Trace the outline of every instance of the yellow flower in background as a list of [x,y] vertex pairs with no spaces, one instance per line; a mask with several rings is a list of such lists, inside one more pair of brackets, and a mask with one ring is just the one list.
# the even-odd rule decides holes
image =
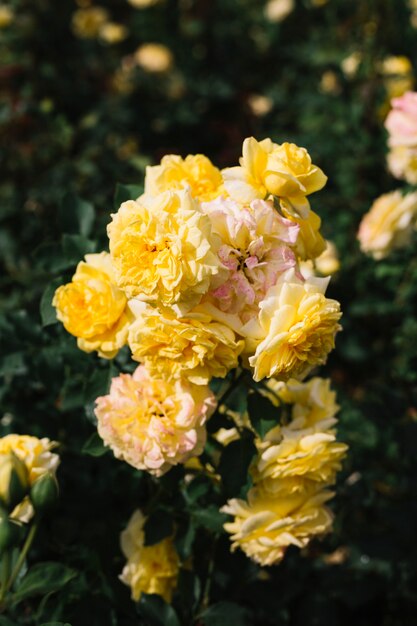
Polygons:
[[341,91],[341,85],[337,73],[331,70],[326,70],[328,71],[323,72],[319,85],[321,92],[328,94],[338,95]]
[[14,19],[14,13],[11,7],[10,7],[6,5],[2,5],[1,7],[0,5],[0,29],[8,27],[12,22]]
[[209,201],[219,196],[223,190],[223,180],[219,169],[215,167],[207,157],[198,153],[197,155],[189,155],[184,159],[178,155],[167,155],[163,157],[160,164],[156,166],[149,166],[146,168],[145,185],[145,194],[156,195],[165,191],[172,190],[178,190],[188,186],[193,197],[201,201]]
[[234,517],[233,521],[224,524],[225,530],[231,534],[232,550],[239,548],[249,557],[262,566],[273,565],[281,561],[287,548],[291,545],[301,548],[305,547],[314,536],[321,535],[331,530],[332,522],[332,512],[323,504],[334,495],[327,490],[312,490],[303,494],[284,495],[280,497],[271,497],[253,487],[248,494],[247,501],[236,499],[229,500],[221,510]]
[[99,29],[99,37],[105,42],[109,44],[115,44],[120,42],[127,38],[128,32],[127,28],[121,24],[113,22],[107,22]]
[[213,320],[209,314],[192,312],[185,318],[179,318],[173,314],[161,312],[149,306],[143,307],[133,302],[131,306],[137,320],[130,326],[129,343],[134,359],[145,364],[152,375],[170,380],[182,377],[198,385],[205,385],[213,377],[223,378],[238,365],[238,358],[243,349],[244,341],[238,340],[232,329],[224,324]]
[[258,117],[262,117],[268,114],[273,108],[274,104],[273,100],[269,97],[261,94],[254,93],[249,96],[247,102],[250,109],[253,114]]
[[160,595],[166,602],[170,603],[173,592],[176,587],[179,570],[179,559],[171,538],[166,538],[151,546],[144,546],[144,532],[143,528],[146,520],[140,510],[136,510],[130,519],[126,528],[121,534],[121,547],[127,561],[120,577],[123,583],[130,586],[132,599],[137,602],[143,593]]
[[222,171],[226,190],[232,198],[241,203],[248,203],[257,198],[264,199],[271,194],[279,198],[283,210],[290,215],[306,218],[309,212],[309,204],[306,196],[323,188],[326,183],[327,179],[322,170],[313,164],[307,150],[291,143],[275,144],[269,138],[258,142],[255,138],[251,137],[244,140],[240,166],[226,169]]
[[400,180],[404,180],[410,184],[414,185],[417,184],[417,148],[400,145],[401,146],[395,146],[391,148],[387,156],[387,162],[390,173],[396,178]]
[[169,382],[165,379],[151,377],[144,366],[139,366],[133,375],[122,374],[112,380],[110,394],[97,398],[95,411],[98,421],[98,432],[106,444],[111,447],[116,457],[141,470],[146,470],[159,477],[178,463],[183,463],[191,457],[201,454],[205,441],[205,431],[204,424],[216,406],[215,399],[208,386],[193,385],[184,380]]
[[341,67],[344,74],[349,78],[354,78],[359,68],[362,61],[363,57],[362,53],[358,51],[355,51],[343,59],[341,63]]
[[337,272],[340,268],[340,262],[338,256],[338,252],[336,247],[334,243],[326,239],[326,247],[324,251],[315,259],[315,266],[317,270],[321,275],[325,276],[332,275]]
[[259,456],[252,469],[252,473],[257,487],[272,496],[304,492],[311,486],[318,485],[329,485],[335,482],[337,472],[341,469],[342,459],[346,456],[347,446],[337,441],[334,432],[313,432],[309,430],[293,430],[284,426],[281,430],[283,435],[279,443],[270,443],[267,435],[260,446]]
[[379,260],[385,257],[394,249],[408,245],[414,228],[417,215],[417,192],[409,193],[403,196],[399,190],[382,195],[376,199],[370,210],[362,219],[358,233],[361,250]]
[[391,56],[386,58],[385,58],[381,65],[381,71],[383,78],[384,85],[387,91],[389,99],[402,96],[404,93],[413,89],[414,83],[413,67],[410,59],[404,56]]
[[140,46],[134,54],[135,61],[141,68],[150,73],[162,73],[168,71],[173,65],[174,60],[172,53],[165,45],[156,43],[148,43]]
[[247,338],[246,352],[256,352],[248,358],[250,366],[254,368],[254,379],[258,381],[264,378],[273,376],[283,380],[293,377],[302,378],[314,367],[325,363],[328,354],[334,347],[336,333],[341,328],[338,322],[341,316],[339,302],[326,298],[324,294],[330,279],[311,277],[305,281],[298,278],[293,270],[289,270],[267,294],[266,298],[260,304],[260,311],[258,323],[250,322],[244,327],[242,332]]
[[284,20],[295,8],[295,4],[294,0],[269,0],[266,5],[264,10],[267,20],[274,23],[280,22]]
[[111,255],[119,287],[123,289],[129,297],[138,297],[143,300],[165,307],[178,306],[182,312],[188,310],[198,303],[204,293],[208,292],[212,277],[219,273],[220,263],[215,252],[218,244],[211,234],[211,225],[209,217],[202,213],[199,205],[192,197],[188,189],[172,192],[166,192],[155,197],[143,196],[137,201],[129,201],[122,204],[118,212],[112,215],[112,221],[108,227]]
[[[309,429],[325,431],[334,426],[337,421],[335,416],[340,407],[336,402],[336,393],[330,388],[331,380],[318,377],[314,377],[306,382],[301,382],[291,378],[287,383],[270,378],[265,385],[274,393],[267,395],[274,404],[278,405],[280,399],[285,404],[291,405],[291,420],[285,427],[290,430],[301,429]],[[279,397],[275,399],[273,394]]]
[[290,215],[286,216],[297,224],[300,228],[294,249],[298,257],[302,260],[310,260],[315,259],[324,253],[326,249],[326,242],[320,233],[321,221],[320,217],[310,209],[308,216],[304,219],[300,218],[295,218]]
[[96,38],[99,34],[102,27],[108,20],[108,11],[101,7],[89,7],[85,8],[81,8],[74,12],[72,19],[72,29],[75,35],[81,38],[90,39]]
[[78,347],[87,352],[97,350],[100,356],[111,359],[126,342],[128,329],[129,315],[126,307],[127,303],[126,297],[116,284],[109,253],[103,253],[86,255],[85,260],[79,263],[71,282],[61,286],[56,290],[53,300],[53,304],[57,312],[57,318],[61,321],[68,332],[77,338]]
[[159,0],[127,0],[129,4],[130,4],[134,7],[140,9],[149,7],[155,5],[161,1]]

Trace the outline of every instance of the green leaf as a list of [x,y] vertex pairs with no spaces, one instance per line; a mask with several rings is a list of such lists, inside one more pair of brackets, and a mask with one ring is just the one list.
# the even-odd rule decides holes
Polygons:
[[140,599],[138,608],[140,612],[149,622],[150,626],[181,626],[180,622],[176,613],[172,606],[166,603],[159,595],[153,594],[145,594],[143,593]]
[[50,282],[44,291],[41,298],[40,305],[40,313],[43,327],[54,324],[58,321],[57,319],[55,307],[52,304],[53,297],[56,290],[60,285],[64,282],[62,278],[56,278]]
[[186,560],[191,554],[194,541],[196,533],[196,527],[192,519],[191,519],[179,527],[177,534],[175,538],[175,546],[177,551],[179,555],[182,560]]
[[261,438],[262,438],[274,427],[279,424],[281,411],[279,407],[277,407],[265,396],[255,392],[248,395],[248,411],[251,423],[254,428]]
[[92,253],[96,251],[96,244],[95,242],[80,235],[76,235],[64,234],[62,238],[62,249],[67,263],[72,264],[70,263],[76,264],[87,254]]
[[25,374],[27,372],[27,368],[24,360],[24,356],[25,356],[23,352],[13,352],[15,353],[9,354],[0,360],[0,376],[9,376]]
[[91,232],[94,220],[95,214],[93,205],[72,193],[66,193],[60,204],[58,216],[61,228],[63,232],[74,234],[79,234],[87,238]]
[[29,597],[55,592],[62,588],[71,580],[77,576],[77,571],[59,563],[51,562],[35,564],[26,574],[21,581],[16,591],[13,596],[13,602],[16,604]]
[[221,456],[218,470],[221,476],[224,490],[226,497],[244,497],[251,484],[251,479],[248,473],[249,467],[253,458],[256,453],[256,448],[254,444],[254,435],[250,431],[246,430],[244,435],[238,440],[232,442],[225,447]]
[[136,200],[143,192],[143,187],[138,185],[127,185],[118,183],[116,187],[114,198],[114,209],[117,211],[122,203],[129,200]]
[[221,532],[223,528],[223,524],[228,520],[227,515],[220,512],[217,506],[213,504],[203,508],[197,509],[191,511],[191,515],[194,522],[197,526],[201,526],[211,531],[216,532]]
[[226,602],[220,602],[211,606],[200,615],[200,618],[205,626],[229,626],[233,623],[233,626],[248,626],[249,622],[249,612],[245,608],[234,603],[225,601]]
[[104,445],[103,441],[97,433],[93,433],[85,443],[81,451],[82,454],[87,455],[94,457],[100,457],[109,452],[109,448]]
[[150,515],[147,519],[144,526],[145,540],[145,545],[148,546],[158,543],[167,537],[172,535],[173,531],[173,522],[172,515],[163,510],[159,509],[152,513]]
[[15,622],[14,622],[3,616],[0,616],[0,626],[20,626]]

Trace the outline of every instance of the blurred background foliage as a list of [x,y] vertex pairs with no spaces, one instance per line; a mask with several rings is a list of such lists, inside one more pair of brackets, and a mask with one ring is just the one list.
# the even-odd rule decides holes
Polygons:
[[[359,222],[375,197],[396,187],[385,166],[386,138],[383,123],[391,97],[413,87],[417,55],[416,15],[405,0],[272,0],[170,0],[150,1],[102,0],[99,6],[86,0],[11,0],[0,8],[0,134],[1,138],[0,235],[0,362],[1,434],[20,432],[60,440],[60,504],[37,539],[31,562],[59,561],[75,572],[58,593],[29,599],[3,625],[65,622],[74,626],[125,626],[175,623],[173,615],[137,609],[117,577],[124,565],[118,537],[133,509],[146,504],[155,484],[102,449],[94,435],[92,406],[118,369],[129,370],[128,356],[122,352],[113,364],[78,351],[74,340],[58,325],[43,326],[39,310],[43,292],[43,322],[53,322],[48,306],[53,286],[69,279],[83,254],[106,247],[105,227],[111,213],[132,190],[127,185],[142,186],[146,164],[157,162],[165,153],[206,153],[220,168],[236,163],[245,136],[293,141],[307,148],[329,177],[328,185],[311,203],[323,220],[323,232],[339,249],[341,269],[331,282],[329,295],[342,301],[344,330],[323,374],[331,376],[341,404],[339,434],[351,447],[333,506],[336,516],[334,534],[300,552],[290,550],[280,566],[262,570],[238,553],[230,557],[228,538],[217,535],[223,519],[208,503],[223,503],[204,481],[199,488],[175,490],[182,473],[173,469],[162,481],[167,510],[187,511],[192,521],[182,531],[184,557],[194,541],[195,560],[189,572],[183,572],[176,604],[184,624],[288,626],[397,626],[415,623],[417,570],[417,453],[417,261],[414,244],[377,263],[361,255],[355,238]],[[202,594],[206,605],[197,605]]]

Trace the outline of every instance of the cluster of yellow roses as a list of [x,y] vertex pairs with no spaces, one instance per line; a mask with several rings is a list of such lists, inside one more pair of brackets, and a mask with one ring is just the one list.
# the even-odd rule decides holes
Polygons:
[[[76,339],[81,350],[96,351],[104,358],[112,358],[127,343],[134,359],[140,363],[133,375],[123,374],[113,379],[109,395],[97,399],[96,412],[99,434],[117,457],[156,476],[202,452],[206,437],[205,424],[217,405],[209,384],[212,378],[223,378],[239,366],[250,371],[255,381],[302,379],[316,366],[324,363],[333,346],[341,315],[339,303],[324,296],[329,278],[317,278],[310,267],[307,278],[302,271],[302,264],[318,258],[327,247],[320,233],[320,218],[311,210],[308,196],[326,185],[326,176],[312,161],[307,151],[293,144],[248,138],[244,142],[239,166],[220,171],[204,155],[165,156],[159,165],[147,168],[143,196],[123,203],[108,225],[109,251],[88,255],[79,264],[71,282],[58,288],[53,299],[58,318]],[[306,418],[305,428],[276,430],[273,440],[260,441],[259,486],[250,495],[248,515],[253,515],[254,497],[277,507],[277,499],[265,495],[268,489],[276,490],[280,480],[266,475],[285,457],[289,475],[282,484],[295,517],[288,524],[299,525],[298,511],[307,506],[313,517],[304,523],[304,537],[329,528],[330,515],[321,505],[329,493],[316,490],[316,482],[331,484],[345,447],[335,443],[333,430],[319,433],[315,422]],[[124,549],[130,560],[122,578],[130,583],[137,598],[144,574],[137,571],[138,555],[143,566],[147,549],[140,540],[135,549]],[[263,563],[275,562],[279,556],[256,556],[254,548],[246,552]],[[227,504],[238,525],[242,503]],[[263,467],[267,447],[278,455]],[[296,467],[308,473],[299,480]],[[171,577],[174,560],[169,557]],[[139,516],[134,523],[143,524]]]
[[225,524],[225,528],[232,536],[232,549],[239,547],[250,557],[261,565],[273,565],[281,560],[288,546],[305,547],[312,537],[330,531],[333,516],[324,503],[334,495],[327,488],[334,483],[347,449],[346,445],[336,441],[335,416],[339,408],[335,401],[335,394],[330,388],[330,380],[316,377],[305,383],[292,379],[286,383],[272,379],[268,381],[269,397],[276,404],[286,403],[290,409],[290,418],[286,426],[278,425],[256,441],[258,453],[251,467],[253,486],[249,491],[246,500],[236,499],[229,500],[223,511],[234,516],[233,522]]
[[[377,260],[384,258],[394,249],[400,248],[409,244],[413,233],[417,226],[417,191],[402,193],[399,189],[379,196],[374,202],[370,210],[362,219],[358,233],[358,237],[362,251],[373,256]],[[417,92],[408,91],[400,97],[394,98],[391,103],[392,108],[385,122],[385,126],[389,134],[388,143],[390,148],[387,159],[389,171],[397,178],[415,186],[417,182]]]

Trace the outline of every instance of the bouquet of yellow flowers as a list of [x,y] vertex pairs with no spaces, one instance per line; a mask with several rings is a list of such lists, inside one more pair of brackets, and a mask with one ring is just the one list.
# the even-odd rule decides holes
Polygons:
[[[290,143],[277,144],[268,139],[258,141],[252,137],[245,140],[239,165],[220,171],[204,155],[166,155],[158,165],[147,168],[143,195],[122,203],[108,225],[109,251],[88,255],[79,263],[71,282],[57,288],[52,302],[65,329],[77,338],[79,348],[111,360],[126,344],[138,366],[133,373],[122,373],[113,379],[108,394],[96,399],[97,432],[116,457],[158,478],[180,463],[190,472],[189,480],[201,470],[219,482],[219,461],[217,453],[197,459],[205,450],[208,422],[221,414],[230,426],[213,433],[217,446],[226,449],[242,439],[250,441],[251,455],[247,469],[249,489],[224,500],[223,513],[233,517],[223,525],[232,538],[232,548],[238,547],[263,566],[278,563],[288,545],[305,546],[311,537],[330,530],[332,515],[324,503],[333,495],[328,487],[333,484],[347,446],[336,441],[335,417],[338,407],[328,381],[317,377],[304,381],[317,366],[325,363],[340,328],[340,304],[325,295],[329,277],[318,277],[313,262],[325,252],[327,244],[320,233],[321,219],[310,209],[309,196],[324,187],[327,178],[305,149]],[[122,576],[137,601],[142,592],[158,594],[170,601],[180,564],[171,536],[152,546],[144,546],[145,515],[136,510],[121,540],[128,562]],[[225,398],[240,385],[247,385],[247,406],[238,411],[229,409]]]

